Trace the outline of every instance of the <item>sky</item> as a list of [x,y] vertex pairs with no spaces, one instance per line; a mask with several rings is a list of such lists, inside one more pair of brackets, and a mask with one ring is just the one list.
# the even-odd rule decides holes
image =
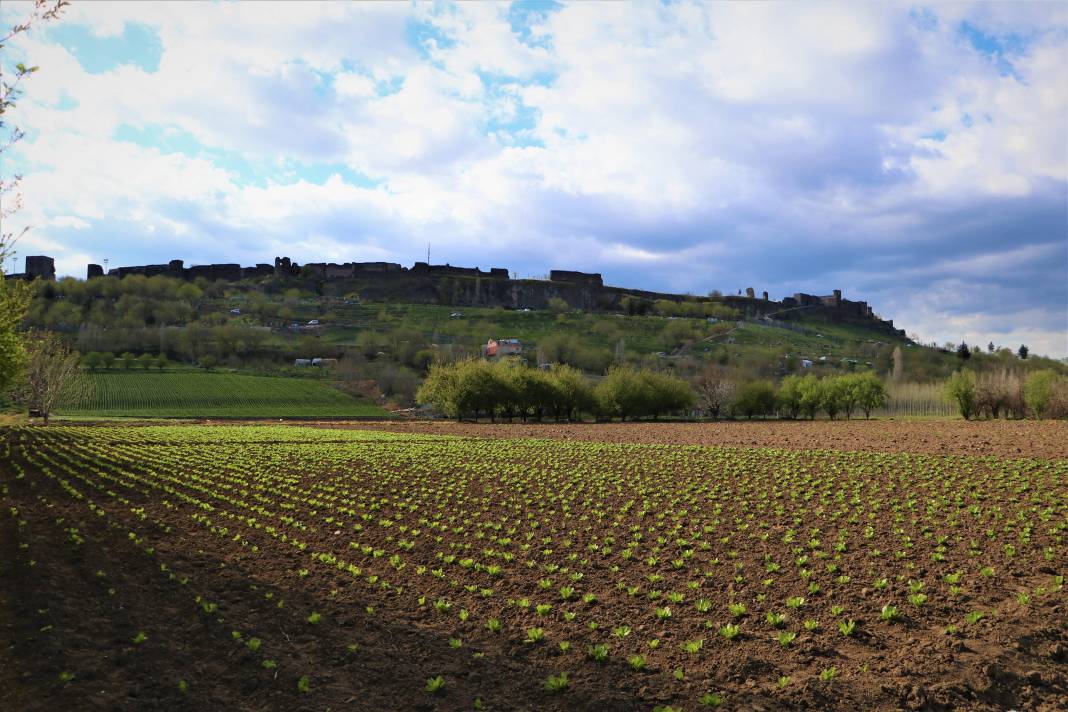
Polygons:
[[[52,254],[60,273],[84,278],[87,262],[129,265],[166,262],[256,264],[285,254],[297,261],[424,261],[464,266],[504,267],[526,277],[560,268],[602,273],[609,285],[698,294],[754,288],[777,298],[799,292],[828,294],[837,287],[923,341],[1029,346],[1036,353],[1068,357],[1068,3],[551,3],[75,2],[60,21],[36,27],[9,45],[2,62],[39,65],[10,119],[27,133],[0,165],[4,177],[21,172],[24,207],[3,230],[32,226],[17,246],[21,254]],[[0,25],[8,27],[29,13],[29,3],[3,2]]]

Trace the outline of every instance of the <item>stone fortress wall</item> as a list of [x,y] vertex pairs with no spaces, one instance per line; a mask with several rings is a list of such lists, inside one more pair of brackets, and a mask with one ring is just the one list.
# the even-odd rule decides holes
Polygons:
[[[513,279],[506,268],[483,269],[417,262],[410,268],[387,262],[309,263],[301,265],[286,257],[275,257],[273,264],[261,263],[247,267],[232,263],[184,266],[184,260],[176,259],[164,264],[115,267],[107,271],[107,276],[123,277],[131,275],[155,276],[159,275],[188,280],[198,279],[235,281],[258,278],[300,278],[321,280],[325,291],[341,295],[347,289],[369,300],[391,300],[454,305],[517,308],[546,308],[551,299],[562,299],[573,308],[610,311],[622,309],[625,299],[687,301],[697,300],[691,296],[606,286],[600,274],[552,269],[547,279]],[[892,321],[879,319],[867,302],[844,299],[840,289],[824,296],[796,293],[779,301],[771,300],[765,290],[758,298],[753,288],[747,288],[744,294],[719,296],[715,299],[749,317],[797,318],[803,313],[834,321],[859,324],[904,337],[904,331],[895,328]],[[54,260],[46,256],[26,257],[26,272],[8,278],[55,279]],[[87,279],[103,277],[105,273],[101,265],[89,264]]]

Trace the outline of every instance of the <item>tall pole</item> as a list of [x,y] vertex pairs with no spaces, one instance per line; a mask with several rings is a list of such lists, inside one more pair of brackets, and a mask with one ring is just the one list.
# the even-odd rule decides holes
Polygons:
[[427,250],[427,263],[429,267],[430,261],[430,245],[431,245],[430,241],[428,241]]

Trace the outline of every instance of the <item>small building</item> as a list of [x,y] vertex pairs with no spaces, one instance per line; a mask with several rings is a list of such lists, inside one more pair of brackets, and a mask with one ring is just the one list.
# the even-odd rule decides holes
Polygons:
[[312,365],[313,360],[304,358],[298,358],[294,360],[294,366],[299,367],[308,367]]
[[813,361],[809,359],[801,359],[800,364],[803,369],[809,369],[813,367]]
[[512,338],[498,340],[490,339],[483,348],[483,355],[487,358],[498,358],[506,356],[519,355],[523,352],[523,348],[522,344],[518,339]]

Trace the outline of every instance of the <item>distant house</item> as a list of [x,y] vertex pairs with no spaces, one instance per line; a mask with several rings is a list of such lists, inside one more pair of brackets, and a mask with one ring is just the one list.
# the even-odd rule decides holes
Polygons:
[[808,359],[800,359],[801,368],[808,369],[813,367],[813,361]]
[[498,340],[490,339],[483,348],[483,355],[487,358],[497,358],[514,355],[520,355],[523,350],[522,344],[518,339],[512,338]]
[[307,367],[312,365],[312,359],[300,358],[294,359],[294,366],[301,367]]

